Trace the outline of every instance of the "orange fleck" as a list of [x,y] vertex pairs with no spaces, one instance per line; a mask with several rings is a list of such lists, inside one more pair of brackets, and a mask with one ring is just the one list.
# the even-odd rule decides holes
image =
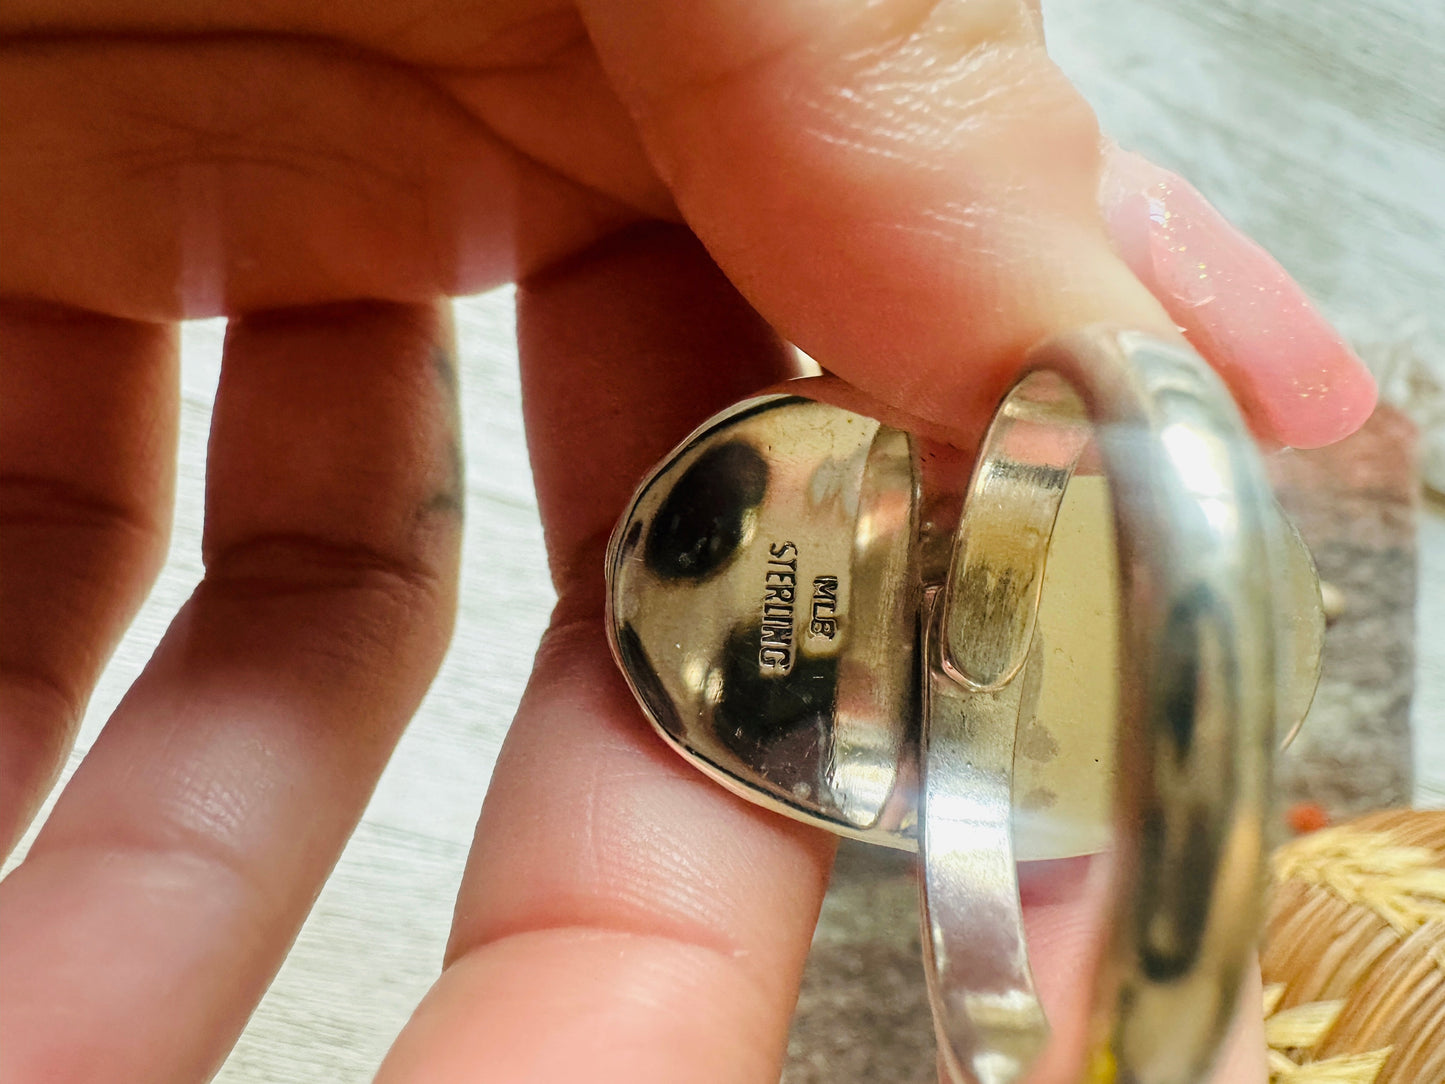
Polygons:
[[1286,821],[1291,830],[1297,835],[1307,834],[1329,826],[1331,818],[1326,809],[1318,803],[1306,801],[1292,804],[1286,812]]

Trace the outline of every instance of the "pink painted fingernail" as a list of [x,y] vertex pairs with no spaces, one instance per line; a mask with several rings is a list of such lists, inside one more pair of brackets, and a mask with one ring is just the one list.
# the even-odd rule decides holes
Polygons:
[[1377,391],[1369,371],[1293,280],[1267,252],[1232,226],[1186,181],[1139,156],[1115,149],[1109,156],[1099,195],[1113,240],[1122,257],[1188,337],[1227,382],[1260,435],[1297,447],[1316,447],[1344,438],[1361,426],[1373,409]]

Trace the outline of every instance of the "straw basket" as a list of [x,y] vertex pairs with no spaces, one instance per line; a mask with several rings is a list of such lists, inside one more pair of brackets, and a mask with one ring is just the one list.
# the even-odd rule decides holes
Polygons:
[[1271,1080],[1286,1084],[1445,1084],[1445,811],[1384,811],[1300,837],[1277,850],[1273,860],[1274,887],[1262,958],[1265,985],[1266,1037],[1270,1047]]

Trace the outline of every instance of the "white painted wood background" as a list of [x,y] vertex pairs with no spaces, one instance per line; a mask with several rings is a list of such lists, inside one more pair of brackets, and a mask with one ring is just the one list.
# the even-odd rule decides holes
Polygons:
[[[1445,368],[1445,69],[1445,5],[1421,0],[1190,0],[1061,0],[1048,6],[1051,46],[1121,141],[1180,169],[1277,254],[1397,385],[1410,369],[1428,390],[1432,365]],[[365,1081],[438,968],[456,886],[480,802],[551,602],[521,430],[510,291],[501,291],[457,306],[469,474],[462,605],[453,649],[288,961],[218,1079],[233,1084]],[[206,321],[184,331],[184,413],[176,529],[169,564],[99,687],[66,774],[77,763],[199,576],[199,540],[206,428],[219,365],[220,323]],[[1421,800],[1445,805],[1445,593],[1445,517],[1435,511],[1422,525],[1421,652],[1416,717]],[[1445,416],[1428,394],[1415,393],[1410,403],[1425,420]],[[1431,428],[1432,439],[1445,437],[1442,421]]]

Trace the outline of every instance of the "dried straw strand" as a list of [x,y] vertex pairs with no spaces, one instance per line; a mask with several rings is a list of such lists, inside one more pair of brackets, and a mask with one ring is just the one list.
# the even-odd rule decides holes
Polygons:
[[1365,907],[1388,923],[1398,934],[1405,935],[1427,922],[1445,919],[1445,870],[1435,866],[1436,857],[1427,847],[1398,845],[1388,833],[1356,831],[1349,825],[1318,831],[1275,853],[1274,876],[1277,882],[1294,881],[1323,887],[1349,903]]
[[1283,1084],[1445,1084],[1445,812],[1387,811],[1297,839],[1278,850],[1273,861],[1275,886],[1262,959],[1266,980],[1266,1022],[1271,1080]]

